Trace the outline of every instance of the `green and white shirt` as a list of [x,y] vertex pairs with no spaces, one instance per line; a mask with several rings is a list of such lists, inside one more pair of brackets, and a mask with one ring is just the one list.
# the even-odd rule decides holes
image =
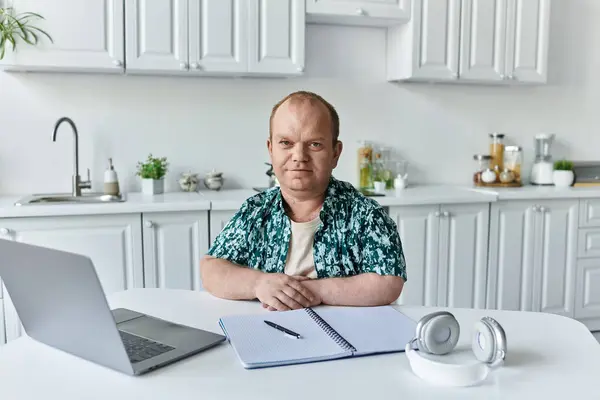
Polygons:
[[[376,201],[365,196],[350,184],[331,177],[319,217],[321,222],[314,235],[313,251],[315,267],[318,278],[347,277],[369,272],[384,275],[400,276],[406,281],[406,266],[401,242],[396,224]],[[248,198],[216,238],[208,254],[214,257],[225,259],[236,264],[253,268],[266,272],[284,273],[291,235],[291,222],[284,209],[283,198],[279,187],[274,187]]]

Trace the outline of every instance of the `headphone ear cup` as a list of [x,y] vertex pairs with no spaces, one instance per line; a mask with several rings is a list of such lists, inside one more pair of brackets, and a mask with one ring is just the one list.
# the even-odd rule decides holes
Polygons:
[[421,343],[420,349],[433,354],[440,355],[446,354],[453,350],[457,343],[460,335],[460,327],[458,322],[452,314],[437,315],[424,324],[421,330],[419,340]]
[[504,330],[502,328],[496,321],[488,317],[484,317],[475,324],[475,330],[472,342],[472,349],[476,358],[481,361],[487,363],[492,363],[496,362],[498,357],[503,358],[506,351],[506,342]]

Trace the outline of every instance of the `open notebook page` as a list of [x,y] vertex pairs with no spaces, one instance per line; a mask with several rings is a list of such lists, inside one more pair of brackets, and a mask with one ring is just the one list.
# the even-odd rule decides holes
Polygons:
[[[259,314],[228,316],[221,318],[226,335],[229,336],[231,344],[245,368],[262,367],[332,359],[350,355],[337,344],[312,320],[306,311],[301,309],[283,312],[267,312]],[[292,338],[264,323],[264,320],[268,320],[300,334],[300,339]]]
[[404,351],[406,344],[414,337],[417,323],[390,306],[381,306],[379,307],[350,307],[318,308],[314,309],[326,322],[352,345],[356,348],[355,355],[362,355],[398,351]]

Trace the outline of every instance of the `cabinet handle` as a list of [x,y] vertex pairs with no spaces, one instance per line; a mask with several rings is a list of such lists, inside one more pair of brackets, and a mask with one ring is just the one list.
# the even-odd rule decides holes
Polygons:
[[444,211],[443,214],[444,217],[449,217],[449,215],[450,215],[448,211]]
[[532,205],[532,209],[535,213],[536,212],[539,210],[539,206],[535,205],[533,207]]
[[191,66],[194,69],[200,69],[200,64],[198,63],[192,63]]
[[147,221],[146,220],[145,225],[147,228],[152,228],[154,225],[152,221]]
[[304,67],[298,67],[297,70],[299,72],[304,72]]
[[114,60],[113,63],[115,66],[119,67],[123,65],[122,61],[118,60]]
[[506,76],[503,74],[501,74],[500,77],[501,80],[506,80]]
[[359,8],[356,11],[357,15],[364,15],[366,14],[364,10],[365,9]]
[[8,235],[10,232],[11,231],[7,228],[0,228],[0,234],[3,235]]
[[546,211],[545,207],[541,206],[540,208],[539,206],[539,211],[543,213]]
[[435,217],[440,217],[440,212],[438,211],[437,210],[434,214]]
[[181,69],[188,69],[188,64],[184,62],[183,61],[180,65]]

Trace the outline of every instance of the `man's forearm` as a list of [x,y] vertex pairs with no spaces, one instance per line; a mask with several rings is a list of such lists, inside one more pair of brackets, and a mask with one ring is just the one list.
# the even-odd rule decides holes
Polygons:
[[302,283],[310,290],[318,294],[321,299],[323,304],[343,306],[374,306],[390,304],[397,300],[400,295],[404,282],[402,278],[394,276],[382,276],[372,273],[368,273],[352,277],[342,278],[326,278],[306,281]]
[[227,299],[238,300],[251,300],[256,298],[255,290],[257,280],[263,273],[257,270],[239,266],[226,260],[206,256],[202,260],[200,265],[203,287],[214,296]]

